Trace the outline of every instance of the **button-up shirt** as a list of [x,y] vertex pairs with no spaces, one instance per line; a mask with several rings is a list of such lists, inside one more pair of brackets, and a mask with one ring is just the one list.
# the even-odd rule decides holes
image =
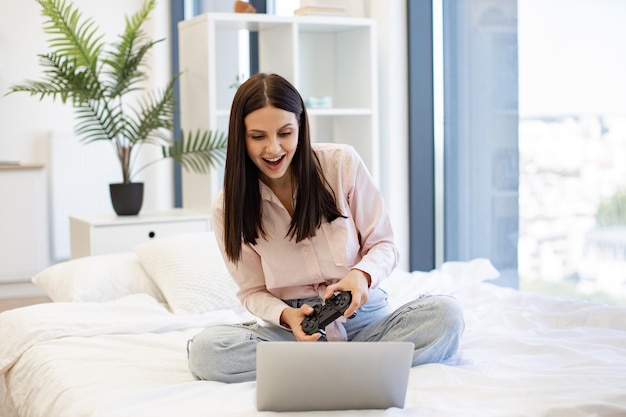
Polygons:
[[288,306],[282,300],[314,297],[324,293],[325,287],[340,280],[353,268],[367,272],[371,278],[371,289],[392,273],[398,262],[398,252],[393,240],[392,228],[385,210],[382,196],[357,152],[350,146],[338,144],[313,144],[313,149],[318,156],[325,177],[334,192],[338,207],[346,218],[338,218],[329,223],[324,221],[313,237],[305,239],[297,243],[286,235],[292,218],[288,211],[269,187],[260,181],[262,224],[267,237],[259,237],[254,245],[243,243],[241,260],[237,263],[231,263],[225,255],[223,236],[224,230],[223,189],[216,197],[213,207],[213,227],[229,272],[239,287],[238,296],[244,306],[253,314],[268,322],[278,325],[281,313]]

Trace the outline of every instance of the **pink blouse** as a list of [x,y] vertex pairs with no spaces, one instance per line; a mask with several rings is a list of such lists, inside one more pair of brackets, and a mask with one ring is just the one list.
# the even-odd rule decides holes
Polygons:
[[238,264],[231,263],[225,255],[223,238],[223,190],[217,195],[213,208],[213,227],[228,269],[239,287],[238,296],[244,306],[253,314],[268,322],[278,325],[281,313],[288,306],[282,300],[312,297],[324,294],[325,287],[340,280],[354,267],[371,275],[371,288],[375,287],[393,271],[398,261],[398,252],[393,240],[392,228],[385,210],[382,197],[360,157],[351,146],[336,144],[313,144],[328,182],[334,191],[339,209],[348,218],[338,218],[330,223],[324,222],[314,237],[298,242],[285,237],[292,217],[267,185],[260,181],[263,226],[268,238],[259,237],[255,245],[243,244],[242,257]]

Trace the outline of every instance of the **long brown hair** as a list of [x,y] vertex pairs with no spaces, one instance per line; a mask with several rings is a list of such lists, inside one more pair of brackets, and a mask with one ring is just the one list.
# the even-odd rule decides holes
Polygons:
[[311,146],[308,118],[302,97],[292,84],[279,75],[260,73],[251,77],[238,88],[231,107],[224,181],[224,234],[226,254],[231,261],[239,262],[243,242],[255,245],[259,236],[265,237],[261,216],[261,197],[259,187],[258,169],[247,155],[245,118],[249,113],[269,105],[295,114],[298,120],[299,138],[298,145],[291,163],[291,171],[295,181],[298,185],[294,212],[286,238],[294,239],[298,242],[314,235],[324,220],[331,222],[339,217],[344,217],[337,205],[333,191],[324,176],[318,158]]

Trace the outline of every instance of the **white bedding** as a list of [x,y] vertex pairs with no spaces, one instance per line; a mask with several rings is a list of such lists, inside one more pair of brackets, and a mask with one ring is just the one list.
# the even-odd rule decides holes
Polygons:
[[[399,305],[422,293],[452,294],[461,302],[465,311],[466,327],[458,355],[447,363],[412,368],[405,409],[306,413],[311,416],[353,415],[358,416],[626,416],[626,309],[551,298],[499,287],[482,281],[496,277],[497,273],[487,260],[476,260],[465,263],[448,263],[440,270],[428,272],[396,272],[384,284],[394,304]],[[133,294],[113,301],[94,303],[49,303],[0,313],[0,370],[7,380],[3,416],[37,417],[206,416],[253,416],[273,413],[257,413],[255,406],[255,383],[227,384],[194,380],[187,368],[186,341],[202,328],[212,324],[246,320],[251,317],[239,308],[211,311],[200,314],[176,315],[148,294]],[[299,413],[276,413],[282,417]]]

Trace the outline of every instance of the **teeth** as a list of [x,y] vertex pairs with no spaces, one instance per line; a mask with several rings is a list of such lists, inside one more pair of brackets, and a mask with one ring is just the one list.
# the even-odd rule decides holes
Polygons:
[[277,162],[283,157],[282,156],[272,159],[265,158],[265,160],[267,160],[269,162]]

